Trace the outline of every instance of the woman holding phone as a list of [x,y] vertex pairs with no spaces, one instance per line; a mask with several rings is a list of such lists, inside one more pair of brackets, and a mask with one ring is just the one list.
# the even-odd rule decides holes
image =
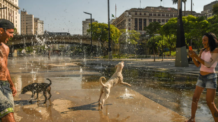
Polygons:
[[191,118],[185,122],[195,122],[195,116],[197,108],[197,105],[201,94],[205,88],[207,89],[206,98],[207,104],[210,110],[215,121],[216,122],[218,122],[218,111],[214,103],[215,95],[216,95],[217,81],[217,76],[215,72],[215,67],[217,66],[218,52],[217,46],[216,44],[216,40],[214,35],[210,33],[205,33],[207,34],[204,34],[202,39],[202,43],[204,47],[200,52],[199,57],[194,51],[190,50],[189,51],[189,55],[192,59],[195,65],[198,67],[200,66],[200,74],[199,74],[194,93],[192,101],[191,114]]

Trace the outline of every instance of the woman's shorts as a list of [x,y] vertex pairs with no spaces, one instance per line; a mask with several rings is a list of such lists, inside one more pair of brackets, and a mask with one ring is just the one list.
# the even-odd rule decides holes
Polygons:
[[211,73],[213,74],[203,75],[199,74],[198,79],[196,85],[197,86],[209,89],[217,89],[217,75],[215,73]]
[[1,118],[10,113],[14,112],[14,102],[12,94],[12,90],[10,89],[10,85],[8,81],[0,81],[0,120],[1,122]]

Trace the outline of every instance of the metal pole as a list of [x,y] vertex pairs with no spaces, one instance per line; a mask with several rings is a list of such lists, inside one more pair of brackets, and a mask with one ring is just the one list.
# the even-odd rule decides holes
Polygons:
[[91,59],[92,57],[92,14],[90,14],[91,16]]
[[164,54],[163,45],[163,34],[162,37],[162,62],[163,60],[163,52]]
[[109,38],[108,43],[108,55],[109,59],[112,59],[111,48],[111,43],[110,30],[110,4],[109,0],[108,1],[108,40]]
[[183,26],[182,17],[182,0],[178,0],[178,11],[179,17],[178,15],[177,35],[176,50],[176,55],[175,66],[178,67],[188,67],[187,52],[186,50],[185,39]]
[[191,16],[192,14],[192,4],[193,6],[192,0],[191,1]]

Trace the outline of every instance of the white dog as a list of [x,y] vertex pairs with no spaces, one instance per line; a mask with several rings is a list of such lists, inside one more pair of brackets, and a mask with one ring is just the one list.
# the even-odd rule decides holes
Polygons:
[[[102,85],[102,87],[100,91],[100,96],[98,101],[101,108],[102,110],[105,102],[105,101],[109,96],[111,87],[112,87],[117,84],[119,83],[124,84],[130,86],[131,86],[131,85],[125,82],[123,82],[123,79],[122,70],[124,66],[124,62],[123,61],[119,63],[114,67],[116,67],[116,71],[112,76],[105,84],[103,82],[102,84],[102,79],[106,79],[105,80],[107,79],[104,77],[100,77],[100,79],[99,80]],[[102,102],[100,102],[101,98],[101,97],[104,92],[104,98],[103,96]]]

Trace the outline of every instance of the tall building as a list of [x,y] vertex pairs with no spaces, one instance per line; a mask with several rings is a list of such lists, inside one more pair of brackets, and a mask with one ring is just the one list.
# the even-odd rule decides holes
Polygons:
[[213,5],[217,4],[218,2],[218,1],[215,1],[210,3],[206,5],[205,4],[203,11],[200,13],[205,14],[203,15],[209,17],[213,16],[213,12],[212,11]]
[[21,34],[24,35],[32,35],[36,34],[39,35],[43,35],[44,33],[44,22],[38,18],[34,18],[34,15],[28,14],[27,13],[24,9],[22,12],[21,10]]
[[34,18],[34,33],[38,35],[43,35],[44,33],[44,23],[41,19],[40,21],[39,18]]
[[20,33],[20,21],[19,17],[20,15],[18,11],[19,9],[18,4],[18,0],[0,0],[0,8],[6,8],[4,9],[0,9],[0,19],[6,19],[12,22],[17,30],[18,34]]
[[[89,24],[91,23],[91,19],[86,19],[86,20],[82,22],[82,27],[83,35],[87,35],[87,31],[89,28]],[[96,21],[93,19],[92,18],[92,22],[99,22],[97,21]]]
[[[160,24],[165,24],[169,19],[174,17],[178,17],[178,10],[174,8],[165,7],[159,6],[160,7],[155,7],[137,8],[133,8],[129,10],[127,10],[117,18],[115,19],[117,20],[112,21],[112,24],[116,26],[119,29],[124,29],[135,30],[141,33],[141,34],[145,34],[144,28],[148,26],[151,22],[160,22]],[[193,11],[192,14],[193,15],[198,17],[203,16],[202,14],[198,13],[197,13]],[[187,15],[191,14],[191,11],[183,11],[183,14]]]
[[28,13],[24,10],[22,11],[21,12],[21,34],[24,35],[34,35],[34,15],[32,15],[26,14]]

